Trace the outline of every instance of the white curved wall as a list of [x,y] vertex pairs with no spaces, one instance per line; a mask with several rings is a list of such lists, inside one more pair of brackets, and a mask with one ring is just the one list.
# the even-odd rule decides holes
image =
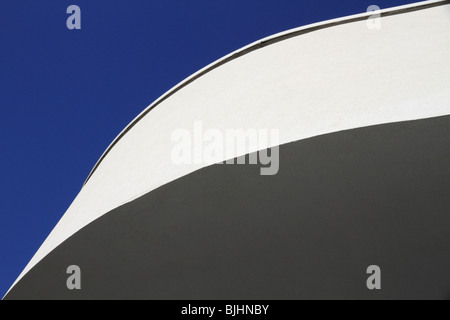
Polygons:
[[[194,121],[202,119],[204,128],[231,129],[279,129],[281,144],[327,133],[364,126],[450,114],[450,6],[447,1],[426,1],[426,3],[446,2],[447,5],[382,17],[380,30],[368,30],[367,19],[333,26],[287,39],[253,51],[211,70],[166,99],[134,125],[114,146],[105,157],[62,218],[19,277],[16,282],[38,262],[63,241],[86,225],[109,211],[173,180],[199,169],[205,165],[176,165],[171,161],[172,133],[177,128],[193,129]],[[283,35],[330,23],[326,22],[284,32]],[[363,14],[334,20],[338,22],[368,15]],[[283,166],[283,155],[280,153],[280,171]],[[420,3],[401,8],[417,7],[424,4]],[[400,9],[394,8],[383,12],[390,12]]]

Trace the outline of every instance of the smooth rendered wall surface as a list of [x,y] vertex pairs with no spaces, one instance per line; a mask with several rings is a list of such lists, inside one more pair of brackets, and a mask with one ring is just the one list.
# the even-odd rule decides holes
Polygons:
[[[313,30],[251,51],[212,69],[169,96],[143,117],[114,144],[59,222],[19,277],[16,283],[42,259],[65,240],[106,213],[176,179],[202,168],[205,164],[177,165],[170,159],[173,146],[172,133],[179,128],[193,131],[195,121],[201,120],[204,128],[231,129],[278,129],[280,134],[279,145],[323,134],[372,125],[433,117],[450,114],[450,21],[450,6],[447,1],[427,1],[422,3],[386,10],[381,19],[381,30],[372,30],[367,27],[368,14],[335,20],[331,23],[317,24],[284,33],[280,36],[303,30]],[[249,150],[240,154],[235,152],[230,159],[257,150]],[[273,146],[270,141],[259,149]]]
[[[400,122],[347,130],[292,142],[281,146],[282,166],[277,175],[261,176],[257,165],[248,164],[230,165],[218,164],[206,167],[173,181],[105,214],[70,237],[33,267],[7,295],[6,299],[179,299],[184,300],[233,299],[450,299],[450,165],[450,115],[428,119]],[[381,290],[369,290],[366,284],[368,267],[373,265],[381,268]],[[80,290],[68,290],[66,267],[76,264],[80,269]]]

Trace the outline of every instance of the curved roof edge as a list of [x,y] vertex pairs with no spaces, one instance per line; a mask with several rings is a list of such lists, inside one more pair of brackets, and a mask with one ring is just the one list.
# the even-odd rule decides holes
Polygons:
[[[101,163],[111,150],[124,135],[137,123],[153,109],[165,100],[186,86],[205,74],[226,63],[246,54],[261,48],[293,37],[343,24],[355,22],[363,20],[373,15],[372,11],[324,21],[292,29],[272,35],[254,42],[235,51],[219,59],[196,72],[170,89],[146,108],[122,130],[116,138],[112,142],[98,160],[89,174],[82,187],[84,187]],[[443,5],[450,4],[450,0],[429,0],[391,8],[383,9],[379,11],[380,17],[385,17],[439,6]]]

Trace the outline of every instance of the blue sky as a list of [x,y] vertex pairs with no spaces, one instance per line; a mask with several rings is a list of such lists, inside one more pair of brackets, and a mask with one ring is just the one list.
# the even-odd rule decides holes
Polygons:
[[[371,5],[387,8],[418,1],[404,0],[142,0],[117,1],[91,0],[4,0],[0,7],[0,97],[1,153],[0,162],[2,175],[0,182],[0,296],[3,296],[74,199],[95,163],[110,143],[131,120],[153,101],[173,86],[201,68],[221,57],[254,41],[281,31],[320,21],[363,12]],[[66,8],[73,3],[81,8],[81,30],[68,30]]]

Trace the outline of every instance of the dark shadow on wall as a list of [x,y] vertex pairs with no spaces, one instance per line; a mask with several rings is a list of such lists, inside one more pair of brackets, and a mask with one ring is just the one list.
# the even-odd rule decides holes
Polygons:
[[[73,235],[36,265],[7,295],[8,299],[449,299],[450,274],[450,116],[368,127],[324,135],[280,146],[280,169],[275,176],[261,176],[258,165],[214,165],[180,178],[108,213]],[[66,267],[74,264],[81,267],[82,290],[67,290]],[[381,267],[381,290],[368,290],[366,269],[370,264]]]

